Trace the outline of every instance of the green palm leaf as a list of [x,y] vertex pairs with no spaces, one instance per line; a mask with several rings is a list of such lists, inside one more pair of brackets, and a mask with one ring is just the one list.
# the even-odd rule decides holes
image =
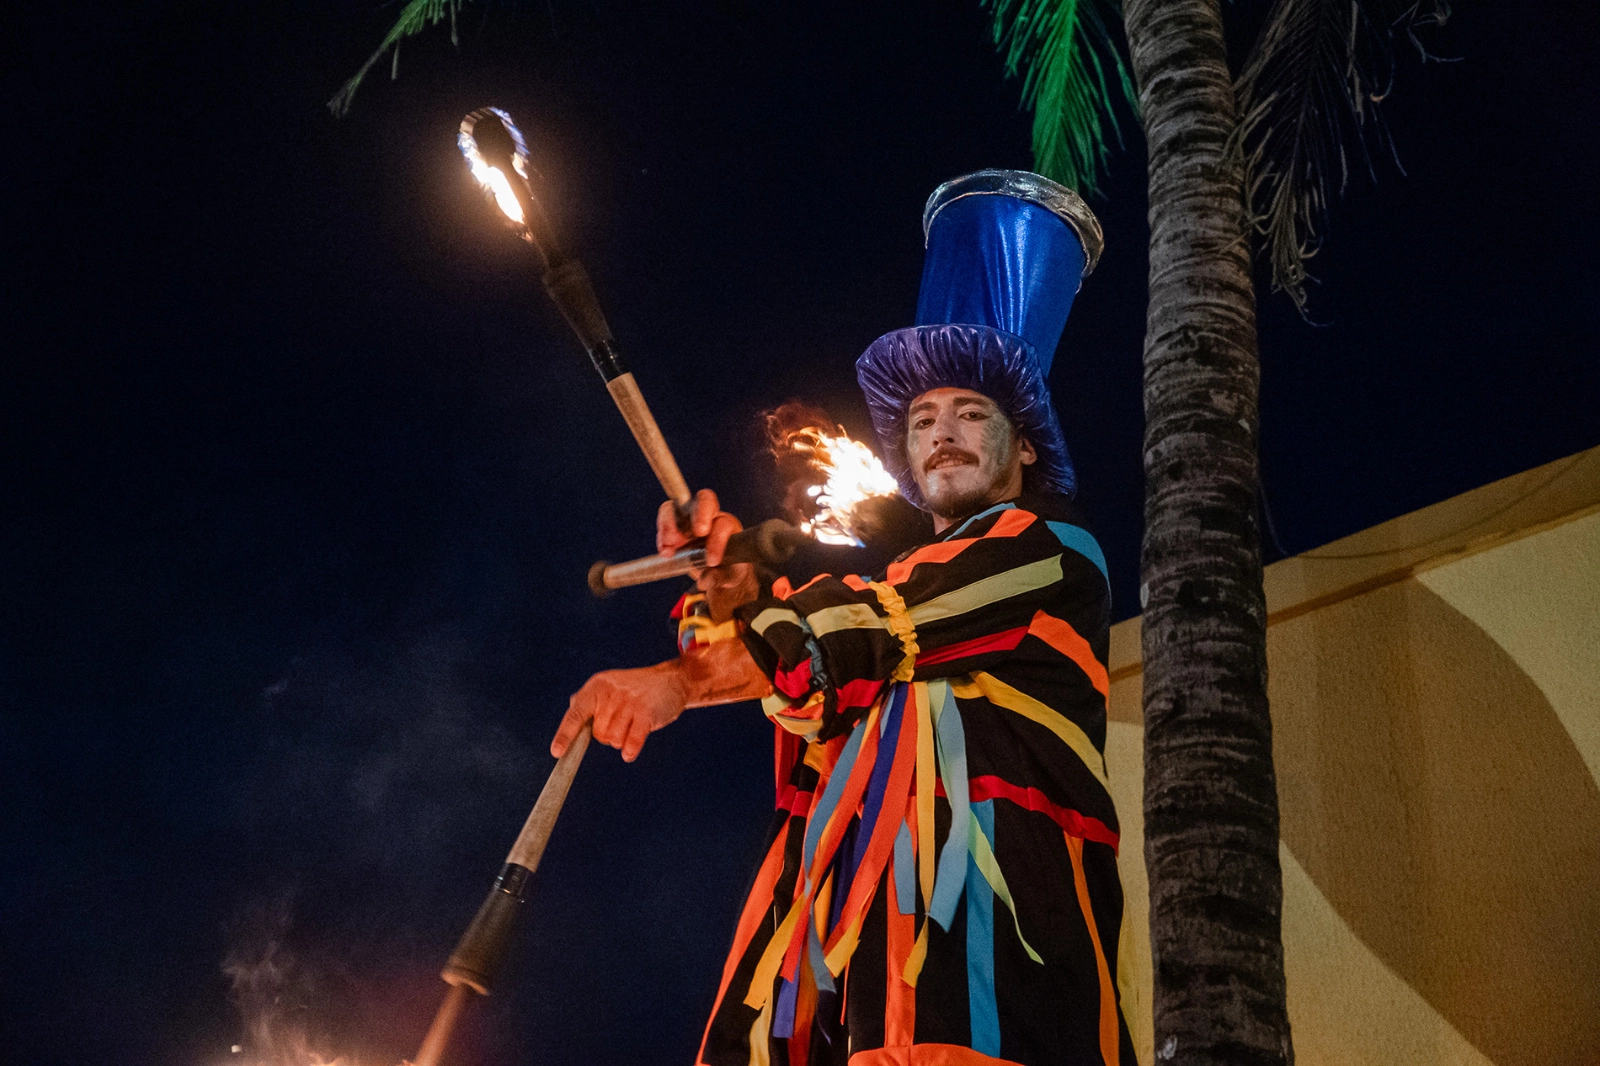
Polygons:
[[1034,112],[1033,141],[1036,168],[1043,174],[1085,194],[1098,194],[1113,139],[1122,146],[1118,113],[1124,103],[1130,114],[1138,114],[1133,85],[1104,11],[1115,11],[1111,0],[984,0],[984,7],[992,12],[994,40],[1005,59],[1007,77],[1023,77],[1022,106]]
[[451,22],[451,44],[458,44],[456,25],[457,14],[465,0],[406,0],[394,24],[376,50],[328,103],[328,107],[336,117],[343,117],[350,109],[354,95],[373,66],[387,53],[392,53],[391,78],[398,75],[399,44],[403,39],[415,36],[448,17]]

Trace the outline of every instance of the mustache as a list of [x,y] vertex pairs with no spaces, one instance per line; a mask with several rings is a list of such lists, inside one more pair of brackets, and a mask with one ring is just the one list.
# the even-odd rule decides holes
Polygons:
[[937,463],[952,458],[975,465],[979,465],[979,458],[976,454],[952,445],[940,445],[927,459],[924,464],[924,473],[930,472]]

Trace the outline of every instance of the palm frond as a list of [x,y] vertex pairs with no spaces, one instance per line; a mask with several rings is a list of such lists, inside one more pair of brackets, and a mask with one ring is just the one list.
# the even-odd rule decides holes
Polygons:
[[1004,57],[1007,77],[1023,77],[1022,106],[1033,111],[1033,147],[1036,167],[1042,174],[1088,195],[1098,194],[1113,139],[1122,147],[1118,112],[1124,104],[1130,114],[1137,114],[1136,96],[1127,67],[1102,8],[1115,0],[984,0],[984,7],[992,12],[994,42]]
[[1337,190],[1342,191],[1350,175],[1352,157],[1374,177],[1373,148],[1394,152],[1378,106],[1391,88],[1397,42],[1403,34],[1425,59],[1432,59],[1416,35],[1420,27],[1443,25],[1450,13],[1449,0],[1275,0],[1235,87],[1241,116],[1236,142],[1244,153],[1250,209],[1271,263],[1274,289],[1284,291],[1305,314],[1308,261],[1318,249],[1337,172]]
[[328,103],[328,107],[336,117],[343,117],[350,109],[354,95],[373,66],[387,53],[392,53],[391,78],[398,76],[399,46],[403,39],[415,36],[448,17],[451,23],[451,44],[459,44],[456,19],[464,0],[406,0],[395,22],[379,46],[360,68],[341,88]]

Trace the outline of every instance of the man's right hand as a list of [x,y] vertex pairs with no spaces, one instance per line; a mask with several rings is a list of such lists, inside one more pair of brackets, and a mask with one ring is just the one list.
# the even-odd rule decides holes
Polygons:
[[736,516],[721,510],[715,492],[703,488],[693,497],[686,529],[680,526],[677,508],[671,501],[665,501],[658,510],[657,523],[657,544],[659,554],[665,556],[673,554],[694,540],[703,538],[705,542],[706,565],[713,568],[720,565],[729,537],[741,530],[742,525]]

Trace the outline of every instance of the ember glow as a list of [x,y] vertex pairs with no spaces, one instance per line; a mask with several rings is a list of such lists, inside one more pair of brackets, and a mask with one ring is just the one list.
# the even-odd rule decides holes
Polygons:
[[806,492],[817,508],[815,515],[800,524],[801,531],[822,543],[860,547],[863,543],[855,530],[854,510],[869,499],[892,495],[898,491],[897,482],[866,444],[853,440],[840,426],[836,436],[808,426],[788,434],[784,446],[807,457],[824,482],[809,487]]

